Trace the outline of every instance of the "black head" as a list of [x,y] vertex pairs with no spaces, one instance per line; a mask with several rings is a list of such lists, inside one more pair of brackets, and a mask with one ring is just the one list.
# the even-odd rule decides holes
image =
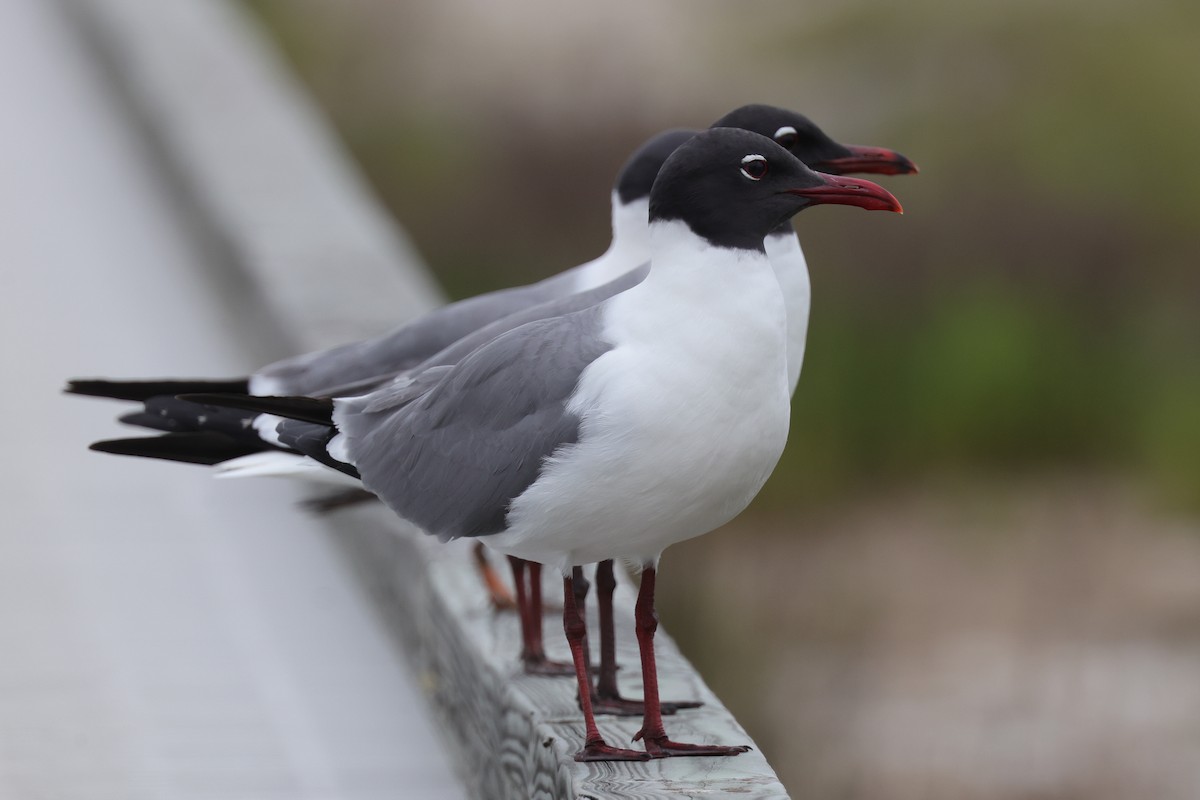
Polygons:
[[734,110],[715,122],[712,127],[734,127],[752,131],[771,138],[813,169],[833,174],[863,173],[892,175],[917,173],[918,169],[912,161],[897,152],[881,148],[841,144],[830,137],[806,116],[790,110],[763,104],[749,104]]
[[660,168],[677,147],[694,136],[698,131],[687,129],[673,129],[658,134],[646,141],[632,154],[619,173],[615,188],[622,204],[627,204],[648,197],[652,186]]
[[814,172],[771,139],[744,129],[714,128],[701,133],[679,146],[663,165],[650,195],[649,221],[679,220],[716,247],[763,250],[763,239],[774,228],[810,204],[829,203],[855,205],[872,210],[901,211],[899,203],[890,193],[869,181],[836,177]]

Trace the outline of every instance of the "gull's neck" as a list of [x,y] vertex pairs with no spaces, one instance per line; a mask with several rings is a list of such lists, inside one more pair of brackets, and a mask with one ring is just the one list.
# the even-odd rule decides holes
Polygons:
[[626,204],[621,202],[615,190],[612,195],[612,243],[603,255],[577,268],[573,290],[579,293],[609,282],[646,263],[650,255],[650,237],[647,225],[649,198],[642,198]]
[[646,281],[654,280],[656,287],[671,284],[688,294],[715,295],[716,287],[740,286],[745,280],[756,282],[764,275],[773,275],[770,263],[763,251],[715,246],[692,231],[686,223],[678,220],[658,220],[648,226],[649,251],[652,268]]
[[781,289],[787,316],[787,365],[789,389],[794,394],[800,376],[806,343],[806,337],[811,305],[811,285],[806,261],[797,237],[789,222],[771,232],[764,241],[764,247]]
[[764,252],[714,246],[696,234],[681,220],[657,221],[650,225],[651,268],[645,281],[610,300],[610,320],[628,341],[650,342],[664,351],[675,351],[675,363],[701,361],[721,364],[722,371],[736,383],[742,373],[767,376],[784,392],[786,375],[786,317],[779,283]]

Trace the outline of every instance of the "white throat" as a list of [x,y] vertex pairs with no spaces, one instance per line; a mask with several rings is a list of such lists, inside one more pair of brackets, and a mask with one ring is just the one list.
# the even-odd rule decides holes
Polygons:
[[798,238],[794,232],[779,233],[775,231],[764,240],[764,247],[782,291],[787,317],[787,361],[788,383],[791,393],[795,392],[801,371],[806,345],[806,338],[811,306],[811,288],[809,272]]
[[648,229],[648,197],[625,204],[621,202],[618,193],[614,191],[612,195],[612,243],[603,255],[575,269],[576,281],[572,291],[581,292],[605,284],[645,264],[650,259],[650,237]]
[[638,304],[647,304],[646,315],[637,322],[648,324],[674,315],[678,308],[678,318],[674,321],[703,329],[712,327],[712,319],[704,319],[705,314],[715,315],[717,319],[737,316],[739,327],[763,325],[768,328],[783,324],[784,311],[780,287],[771,262],[759,251],[715,247],[680,221],[658,221],[648,226],[648,239],[653,255],[652,267],[646,280],[637,288]]

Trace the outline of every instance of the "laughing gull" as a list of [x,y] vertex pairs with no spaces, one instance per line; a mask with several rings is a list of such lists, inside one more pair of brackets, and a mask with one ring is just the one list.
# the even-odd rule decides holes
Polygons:
[[[348,395],[367,391],[407,370],[453,363],[478,346],[514,326],[600,300],[641,278],[633,269],[646,261],[646,207],[651,184],[665,157],[695,132],[675,129],[652,137],[622,167],[612,194],[612,243],[603,256],[535,284],[486,294],[448,305],[382,336],[276,362],[245,378],[212,381],[192,380],[117,381],[102,379],[70,380],[66,392],[144,402],[144,410],[122,416],[124,422],[163,431],[208,434],[190,437],[169,437],[161,441],[129,440],[129,453],[121,448],[121,440],[108,443],[109,452],[213,464],[265,449],[242,414],[228,415],[175,400],[177,393],[201,391],[275,394]],[[915,164],[895,151],[837,143],[804,115],[767,104],[744,105],[716,121],[712,127],[739,127],[770,136],[815,170],[836,174],[855,172],[889,174],[916,172]],[[807,265],[790,222],[785,222],[767,238],[767,252],[786,296],[789,324],[789,378],[794,390],[803,354],[810,295]],[[290,461],[283,457],[237,465],[251,474],[286,474]],[[563,306],[557,301],[582,291],[590,292]],[[312,478],[322,473],[295,467]]]
[[[330,478],[338,475],[276,449],[272,422],[239,412],[177,400],[179,392],[207,391],[265,393],[357,394],[400,372],[454,363],[500,334],[526,322],[586,308],[640,281],[649,255],[647,220],[650,188],[665,158],[696,131],[666,130],[643,143],[620,168],[612,193],[612,243],[602,256],[536,284],[487,294],[440,308],[383,336],[271,364],[248,378],[223,381],[142,381],[72,380],[67,392],[143,402],[142,410],[122,416],[123,422],[168,432],[160,437],[110,440],[93,444],[93,450],[209,465],[233,461],[225,474],[236,477],[283,474],[322,482],[345,483]],[[547,659],[543,642],[540,564],[512,563],[517,599],[516,604],[479,548],[475,560],[493,603],[500,609],[516,605],[521,616],[522,642],[521,660],[527,673],[552,675],[573,674],[573,667]],[[350,498],[372,497],[357,487]],[[350,381],[341,387],[328,381]],[[265,443],[258,431],[270,433]]]
[[[884,148],[841,144],[830,137],[806,116],[794,111],[760,103],[742,106],[717,120],[711,127],[737,127],[769,136],[814,170],[837,174],[853,172],[890,175],[915,174],[919,170],[913,161],[895,151]],[[789,388],[795,393],[803,359],[810,306],[810,283],[806,260],[790,220],[786,220],[769,234],[764,243],[769,260],[783,291],[788,327],[787,349]],[[607,560],[597,565],[596,584],[600,626],[600,654],[598,674],[592,697],[594,712],[627,715],[642,714],[643,702],[623,698],[618,690],[611,596],[616,586],[613,563]],[[523,659],[536,652],[542,656],[528,664],[528,672],[554,674],[554,663],[546,661],[541,646],[540,578],[536,564],[526,565],[513,560],[514,581],[518,587],[518,607],[523,609]],[[663,703],[667,711],[699,705],[691,701]],[[526,610],[521,591],[528,585],[530,609]],[[523,575],[526,569],[532,574],[528,581]]]
[[[804,115],[777,107],[755,104],[741,107],[719,119],[713,126],[745,128],[770,136],[810,166],[833,173],[854,171],[885,174],[916,172],[916,165],[895,151],[837,143]],[[251,428],[249,448],[230,443],[225,435],[245,435],[244,413],[178,402],[173,396],[148,399],[145,412],[124,417],[125,421],[184,426],[202,414],[205,436],[174,435],[158,439],[118,440],[96,444],[96,449],[119,453],[210,463],[230,459],[264,447]],[[607,276],[620,264],[622,254],[646,253],[645,214],[649,188],[665,156],[694,131],[669,131],[648,141],[631,157],[621,171],[613,195],[613,245],[605,257],[563,274],[580,273],[580,286]],[[766,249],[784,292],[788,322],[788,384],[794,389],[800,372],[809,308],[809,282],[806,262],[790,222],[785,221],[766,238]],[[642,273],[636,271],[564,302],[561,297],[490,324],[425,360],[423,367],[453,363],[493,337],[522,323],[586,307],[640,280]],[[610,562],[598,566],[597,585],[601,624],[601,660],[594,702],[599,713],[641,714],[641,702],[624,700],[617,691],[612,625],[611,594],[614,581]],[[545,658],[541,633],[539,565],[512,562],[519,606],[522,612],[522,660],[530,673],[557,674],[561,668]],[[289,473],[323,479],[332,474],[309,461],[289,457],[275,449],[265,455],[230,462],[225,474],[237,476]],[[301,358],[318,364],[331,356],[319,354]],[[352,387],[322,393],[349,394]],[[352,365],[342,366],[341,375],[352,374]],[[437,319],[436,312],[420,325]],[[488,570],[483,570],[485,580],[492,579]],[[494,598],[499,587],[490,586]],[[558,277],[558,287],[568,285]],[[352,359],[352,347],[344,357]],[[365,349],[378,351],[378,344]],[[392,342],[402,338],[392,333]],[[539,295],[526,293],[527,300]]]
[[[878,147],[842,144],[829,136],[809,118],[795,111],[763,104],[747,104],[721,117],[711,127],[743,128],[770,137],[814,170],[839,175],[856,172],[889,175],[916,174],[919,170],[912,160],[892,150]],[[783,294],[787,321],[787,365],[789,390],[794,394],[799,381],[805,348],[811,296],[810,279],[806,260],[792,223],[790,219],[781,222],[765,239],[764,247]],[[593,703],[597,712],[627,715],[641,713],[642,702],[621,697],[617,684],[612,597],[616,585],[613,561],[607,560],[597,564],[596,586],[600,628],[600,658]],[[688,702],[674,702],[663,706],[672,709],[696,705]]]
[[[603,255],[537,283],[484,294],[444,306],[381,336],[275,362],[247,377],[224,380],[140,380],[76,379],[68,382],[67,393],[141,402],[144,408],[121,417],[122,422],[167,432],[167,436],[96,443],[94,450],[210,465],[267,452],[267,457],[240,465],[242,474],[287,474],[329,482],[329,471],[309,469],[303,460],[288,459],[257,436],[252,417],[176,399],[183,392],[244,392],[252,394],[348,394],[366,391],[407,370],[453,363],[484,342],[527,321],[584,307],[631,286],[643,276],[637,271],[648,259],[647,211],[651,186],[664,159],[696,131],[670,129],[650,138],[632,154],[619,172],[611,194],[612,241]],[[525,625],[523,658],[530,672],[564,673],[563,665],[554,665],[543,654],[540,613],[536,632]],[[477,563],[495,605],[503,609],[514,602],[480,551],[476,552]],[[540,594],[540,578],[533,566],[531,583]],[[361,500],[364,495],[359,488],[350,497]],[[565,305],[554,302],[569,297]]]
[[[577,760],[618,760],[687,755],[735,755],[746,747],[673,742],[663,728],[654,655],[656,569],[661,553],[668,545],[714,530],[741,512],[766,481],[784,447],[790,414],[786,305],[762,242],[778,225],[808,205],[834,203],[899,212],[895,197],[871,182],[814,173],[769,138],[741,129],[713,128],[684,143],[666,161],[653,187],[649,205],[651,268],[641,283],[587,309],[527,324],[501,335],[454,365],[434,367],[410,379],[405,389],[338,399],[201,395],[195,401],[288,416],[277,428],[283,443],[331,467],[356,476],[400,516],[444,540],[478,536],[498,551],[559,569],[564,576],[564,627],[573,657],[587,732]],[[641,738],[646,752],[614,748],[604,742],[593,719],[584,649],[586,631],[575,601],[570,574],[575,566],[617,558],[644,565],[635,616],[646,696]]]
[[[323,395],[369,389],[408,369],[452,363],[500,333],[522,323],[521,312],[542,308],[541,316],[555,313],[546,303],[576,295],[575,304],[599,301],[641,279],[636,270],[649,259],[646,222],[650,188],[666,157],[696,132],[680,130],[658,133],[635,151],[619,172],[612,191],[612,242],[601,256],[536,283],[480,295],[439,308],[384,335],[274,362],[247,377],[222,380],[131,380],[79,379],[68,382],[66,392],[143,403],[143,409],[120,417],[123,422],[168,433],[157,439],[114,440],[96,445],[95,450],[201,464],[215,464],[272,450],[259,439],[247,416],[176,400],[181,392],[316,393]],[[566,666],[549,661],[541,644],[540,611],[536,630],[523,624],[523,660],[529,671],[563,675]],[[263,462],[241,465],[246,474],[291,474],[322,482],[329,481],[330,471],[308,469],[304,462],[266,458]],[[513,599],[477,548],[476,561],[494,604],[499,608],[510,607]],[[534,565],[530,582],[538,594],[542,586]],[[352,489],[353,497],[362,499],[361,489]]]
[[[856,173],[889,175],[914,174],[918,172],[916,164],[905,156],[885,148],[843,144],[834,140],[806,116],[790,110],[763,104],[749,104],[734,110],[715,122],[712,127],[731,127],[742,128],[769,136],[814,170],[837,175]],[[765,238],[765,248],[784,295],[788,321],[788,372],[790,389],[794,393],[799,379],[805,348],[810,307],[811,289],[807,263],[791,221],[786,219]]]
[[[180,412],[168,402],[183,392],[247,392],[251,394],[294,394],[327,395],[369,390],[405,370],[449,363],[507,329],[530,320],[515,314],[541,305],[554,313],[553,301],[583,291],[598,289],[624,277],[647,260],[646,208],[651,184],[665,158],[696,131],[680,130],[665,131],[644,143],[621,168],[612,193],[612,244],[600,257],[537,283],[489,293],[447,305],[379,337],[285,359],[262,368],[249,377],[215,381],[195,379],[132,381],[77,379],[69,382],[66,392],[136,401],[156,400],[160,402],[141,413],[127,414],[122,421],[166,431],[214,430],[196,422],[196,409]],[[838,144],[803,114],[768,105],[752,104],[737,108],[714,123],[712,127],[739,127],[772,137],[813,169],[834,174],[861,173],[894,174],[917,172],[913,163],[893,150]],[[768,251],[789,303],[789,342],[799,346],[789,348],[789,373],[798,378],[808,306],[807,268],[790,223],[784,223],[768,240]],[[226,455],[231,449],[226,442],[217,455]]]

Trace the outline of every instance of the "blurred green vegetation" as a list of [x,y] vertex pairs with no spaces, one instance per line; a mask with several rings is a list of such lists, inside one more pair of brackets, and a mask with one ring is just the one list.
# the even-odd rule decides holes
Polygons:
[[1200,478],[1200,398],[1195,349],[1180,346],[1186,339],[1156,329],[1153,323],[1132,312],[1105,328],[1091,329],[1072,316],[1070,301],[1032,298],[1013,289],[979,281],[945,292],[918,313],[906,308],[902,319],[883,320],[847,299],[843,306],[852,310],[837,318],[814,317],[803,392],[797,394],[790,446],[766,493],[768,502],[787,503],[797,490],[812,498],[836,494],[859,482],[907,476],[913,470],[978,469],[1012,471],[1051,466],[1142,472],[1172,502],[1193,502]]
[[[376,188],[456,297],[539,278],[598,254],[608,241],[608,185],[627,152],[657,128],[702,125],[741,102],[764,101],[797,107],[845,141],[896,147],[922,165],[922,175],[888,181],[908,211],[900,220],[814,209],[797,220],[814,278],[814,314],[789,449],[760,503],[825,502],[882,482],[967,470],[986,473],[1060,467],[1131,473],[1171,503],[1200,506],[1200,161],[1191,153],[1200,137],[1200,5],[1186,0],[1032,2],[815,3],[803,12],[754,6],[766,17],[749,26],[743,6],[699,5],[712,19],[711,54],[695,52],[694,83],[674,88],[688,102],[686,113],[631,84],[628,108],[604,108],[585,90],[555,125],[526,112],[518,77],[504,96],[445,93],[455,81],[422,82],[421,71],[472,72],[498,69],[487,54],[440,41],[444,62],[429,56],[432,3],[415,3],[402,13],[380,1],[345,4],[251,0],[349,144]],[[524,5],[540,25],[554,24]]]

